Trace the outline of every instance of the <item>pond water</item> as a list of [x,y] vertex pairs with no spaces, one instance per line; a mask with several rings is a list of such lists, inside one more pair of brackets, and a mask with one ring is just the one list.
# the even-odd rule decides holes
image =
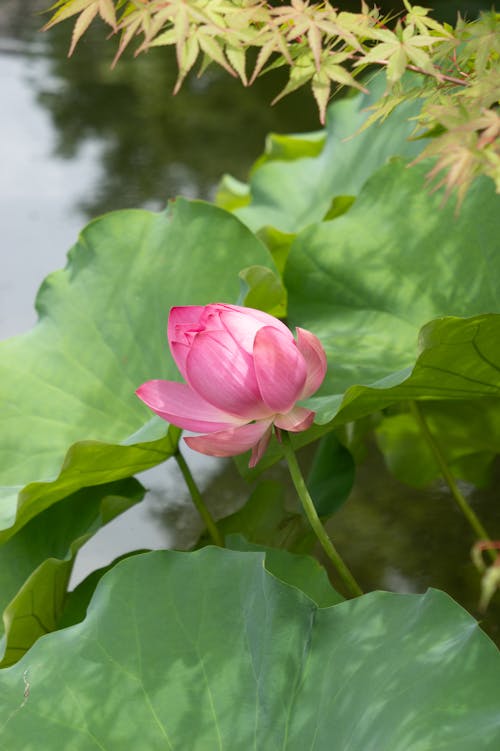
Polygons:
[[[168,198],[180,194],[190,197],[211,198],[224,171],[244,179],[250,166],[262,150],[266,133],[312,130],[319,127],[314,106],[308,93],[289,98],[274,109],[266,105],[279,89],[280,82],[269,77],[247,91],[223,73],[212,72],[200,81],[192,78],[174,100],[170,95],[176,72],[167,56],[150,54],[134,62],[126,60],[113,72],[108,68],[113,49],[98,30],[84,41],[71,61],[66,60],[69,31],[64,26],[42,36],[36,32],[43,22],[33,13],[48,4],[37,0],[4,0],[0,12],[0,95],[3,106],[0,121],[0,222],[2,230],[2,274],[0,280],[0,338],[12,336],[29,328],[37,319],[32,305],[43,276],[65,264],[65,255],[88,219],[105,211],[132,206],[160,209]],[[366,461],[359,471],[351,497],[329,526],[332,536],[364,588],[384,588],[404,592],[420,592],[431,586],[442,588],[475,613],[479,583],[468,557],[472,538],[447,489],[438,483],[424,493],[403,485],[390,476],[377,449],[370,444]],[[146,500],[97,534],[82,550],[75,567],[74,584],[91,570],[132,549],[191,545],[200,528],[177,469],[171,462],[140,477],[149,490]],[[216,516],[243,503],[250,492],[231,463],[189,453],[189,463]],[[463,488],[488,529],[500,530],[499,484],[500,470],[498,466],[494,485],[487,491]],[[492,636],[499,637],[500,607],[496,602],[484,622]],[[453,2],[444,4],[451,21]],[[485,3],[467,4],[471,11]]]

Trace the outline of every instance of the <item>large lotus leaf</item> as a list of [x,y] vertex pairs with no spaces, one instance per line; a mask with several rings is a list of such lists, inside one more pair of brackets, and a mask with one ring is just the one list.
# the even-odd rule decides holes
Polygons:
[[282,134],[270,133],[266,138],[264,153],[259,158],[252,168],[252,172],[263,164],[273,160],[290,161],[305,157],[314,157],[319,155],[322,151],[324,147],[327,134],[325,129],[306,133],[290,134]]
[[[275,160],[293,160],[301,158],[318,156],[324,148],[326,137],[326,129],[314,132],[286,135],[272,133],[268,135],[266,139],[264,152],[254,164],[251,171],[254,171],[267,162]],[[225,174],[220,181],[215,198],[215,204],[229,211],[233,211],[248,205],[252,199],[249,185],[238,180],[230,175]]]
[[242,535],[234,534],[226,537],[226,548],[234,551],[257,552],[265,552],[265,567],[267,571],[281,581],[299,589],[314,601],[319,607],[326,607],[344,601],[343,597],[332,587],[326,571],[316,559],[308,555],[294,553],[284,550],[257,544],[250,542]]
[[138,481],[131,477],[123,480],[80,490],[35,517],[0,548],[0,609],[3,613],[3,622],[0,626],[0,634],[4,631],[0,644],[0,658],[2,667],[18,660],[38,637],[57,628],[67,594],[67,589],[75,557],[79,548],[101,527],[142,499],[145,490]]
[[[332,586],[325,570],[316,559],[306,554],[298,554],[250,542],[242,534],[230,534],[225,537],[225,549],[241,551],[258,551],[266,553],[264,565],[269,572],[282,581],[303,591],[320,606],[336,604],[344,599]],[[105,567],[95,570],[67,595],[64,605],[64,610],[58,624],[59,628],[76,624],[84,619],[90,602],[98,582],[110,569],[123,559],[146,552],[139,550],[121,556]],[[217,522],[221,531],[225,532],[224,519]],[[260,496],[272,497],[267,488]],[[283,490],[283,485],[275,483]],[[254,514],[256,510],[256,504],[254,504]],[[262,507],[260,500],[258,505]]]
[[265,311],[274,316],[281,318],[286,317],[287,307],[287,294],[281,278],[279,274],[266,267],[258,266],[254,266],[241,270],[240,275],[242,290],[240,296],[241,301],[243,305]]
[[[335,196],[356,196],[368,177],[394,155],[411,158],[417,156],[425,144],[422,140],[408,141],[415,127],[411,120],[419,111],[420,103],[416,100],[401,104],[386,120],[362,132],[358,131],[371,113],[366,109],[382,98],[386,78],[377,75],[369,85],[370,93],[347,97],[331,105],[328,111],[325,145],[317,156],[297,158],[302,152],[295,147],[303,142],[294,135],[275,138],[282,147],[276,155],[276,148],[266,158],[259,160],[250,178],[250,203],[235,209],[234,213],[254,231],[269,225],[284,232],[296,233],[308,225],[322,220],[328,212]],[[322,143],[315,134],[315,147]],[[286,149],[287,137],[290,143]]]
[[84,623],[40,639],[18,665],[0,672],[0,711],[3,746],[11,751],[28,751],[43,748],[70,748],[74,751],[122,751],[126,749],[190,749],[194,751],[245,749],[329,750],[398,751],[497,751],[500,744],[500,656],[497,649],[468,614],[444,594],[433,590],[424,595],[400,595],[377,592],[323,609],[296,587],[287,585],[266,570],[264,554],[235,552],[206,547],[197,553],[153,552],[123,561],[101,579]]
[[[500,395],[500,315],[500,293],[500,245],[498,227],[500,201],[488,179],[480,180],[472,187],[457,216],[452,205],[441,206],[441,197],[421,190],[425,164],[408,170],[401,160],[393,160],[370,179],[351,209],[344,215],[304,230],[293,243],[284,276],[289,295],[289,323],[311,329],[320,337],[329,359],[329,370],[322,388],[309,404],[318,411],[317,420],[326,423],[341,411],[337,421],[350,420],[378,409],[398,399],[433,397],[442,399]],[[420,328],[433,319],[419,334]]]
[[62,629],[81,622],[85,618],[89,604],[94,594],[97,585],[101,578],[115,566],[119,561],[149,552],[148,549],[140,548],[117,557],[105,566],[95,569],[73,589],[66,596],[62,613],[58,621],[58,629]]
[[166,422],[151,420],[151,413],[133,392],[145,379],[180,378],[168,351],[165,328],[171,305],[203,304],[216,300],[235,302],[239,295],[239,269],[252,265],[273,266],[269,254],[260,242],[231,215],[209,204],[177,200],[168,212],[157,214],[145,211],[116,212],[91,223],[83,232],[76,246],[70,252],[67,268],[46,278],[35,303],[41,319],[33,329],[0,345],[0,485],[4,486],[0,508],[0,524],[4,538],[47,506],[83,486],[112,481],[136,473],[171,456],[175,448],[175,435],[166,436]]

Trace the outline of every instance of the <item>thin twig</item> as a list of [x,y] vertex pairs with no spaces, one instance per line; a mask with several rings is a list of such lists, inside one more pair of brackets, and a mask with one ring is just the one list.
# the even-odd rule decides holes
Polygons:
[[[464,87],[468,85],[468,79],[462,79],[442,73],[426,71],[418,66],[409,63],[404,67],[408,70],[430,77],[434,78],[441,82],[453,83],[455,85],[464,86]],[[388,66],[390,61],[382,59],[380,60],[371,60],[369,64]],[[354,54],[351,57],[356,60],[363,60],[363,56]]]

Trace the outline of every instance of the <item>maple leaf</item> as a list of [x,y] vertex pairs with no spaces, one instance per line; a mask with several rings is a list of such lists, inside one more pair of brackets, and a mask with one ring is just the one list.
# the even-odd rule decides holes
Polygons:
[[42,27],[42,31],[46,31],[56,24],[73,16],[87,9],[89,6],[94,5],[96,0],[61,0],[48,9],[53,10],[58,8],[51,19]]
[[77,44],[82,36],[96,17],[100,16],[102,20],[116,30],[117,22],[113,0],[68,0],[65,2],[60,2],[51,8],[59,8],[51,19],[41,30],[46,31],[54,25],[79,13],[79,16],[74,26],[68,56],[72,55]]
[[251,85],[261,72],[273,53],[280,53],[284,62],[287,61],[292,68],[294,64],[286,42],[285,36],[277,25],[273,22],[266,28],[261,31],[253,38],[253,46],[259,46],[260,48],[250,82]]
[[447,38],[453,38],[452,31],[428,16],[430,9],[419,6],[412,6],[407,0],[403,0],[405,7],[408,12],[405,21],[405,26],[417,30],[420,34],[425,35],[430,30],[437,32],[440,35]]
[[399,23],[394,32],[387,29],[374,29],[369,32],[371,37],[380,41],[366,53],[354,64],[359,67],[372,63],[383,64],[387,66],[387,78],[390,85],[400,80],[408,65],[412,64],[422,72],[439,77],[440,73],[434,65],[431,58],[429,50],[435,45],[440,43],[441,38],[429,35],[416,34],[411,26],[404,28]]
[[291,6],[280,7],[271,9],[271,14],[283,25],[287,28],[285,34],[287,41],[292,42],[303,37],[307,39],[318,73],[320,72],[322,52],[325,46],[329,46],[333,39],[341,40],[352,48],[361,51],[361,46],[356,36],[351,29],[338,22],[338,16],[336,10],[327,2],[311,6],[308,1],[300,0],[292,0]]
[[245,51],[241,44],[234,44],[226,43],[224,50],[229,62],[238,75],[245,86],[249,85],[246,73],[246,56]]
[[[480,174],[485,173],[495,181],[497,192],[500,192],[500,116],[496,110],[484,110],[471,113],[464,105],[450,103],[449,105],[431,105],[426,108],[425,117],[434,123],[434,131],[439,133],[438,125],[444,133],[435,137],[414,162],[433,156],[437,157],[436,163],[427,176],[429,184],[440,175],[442,175],[432,190],[445,186],[444,200],[447,200],[454,190],[457,194],[457,211],[459,209],[472,180]],[[433,135],[430,130],[425,135]]]
[[353,75],[341,64],[350,57],[348,53],[337,53],[326,51],[322,54],[320,61],[320,70],[315,73],[312,78],[312,91],[318,106],[321,124],[324,124],[326,119],[326,109],[330,96],[332,84],[338,84],[339,86],[348,86],[359,90],[368,94],[368,90],[356,81]]
[[276,103],[288,94],[298,89],[312,79],[316,71],[315,63],[311,54],[308,50],[306,53],[302,54],[294,60],[293,68],[291,68],[288,82],[279,94],[273,99],[272,104]]
[[483,73],[491,66],[497,66],[500,55],[500,13],[491,12],[482,14],[479,20],[464,27],[463,34],[466,43],[464,52],[470,57],[474,58],[474,67],[476,73]]
[[274,104],[289,94],[311,81],[313,94],[318,105],[320,120],[324,125],[326,113],[326,107],[330,97],[332,83],[353,87],[366,93],[367,91],[362,85],[357,82],[353,76],[341,63],[345,62],[350,56],[348,52],[335,52],[328,50],[323,51],[320,60],[320,67],[317,71],[316,63],[310,50],[306,48],[294,61],[287,84],[272,102]]
[[134,36],[140,33],[148,34],[152,18],[153,4],[141,2],[140,3],[128,2],[118,24],[118,29],[122,32],[117,52],[111,65],[113,69],[126,48]]

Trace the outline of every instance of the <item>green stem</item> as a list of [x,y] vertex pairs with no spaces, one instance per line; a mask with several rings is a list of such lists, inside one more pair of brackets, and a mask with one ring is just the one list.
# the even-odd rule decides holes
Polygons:
[[449,488],[454,499],[470,525],[478,539],[484,541],[492,541],[481,522],[461,492],[442,452],[440,447],[430,429],[421,406],[417,401],[410,401],[410,407],[411,411],[420,429],[422,434],[429,446],[439,467],[443,477]]
[[211,537],[215,545],[220,547],[224,547],[224,541],[218,528],[203,500],[200,492],[196,484],[189,468],[182,454],[178,450],[174,455],[180,470],[182,473],[194,504],[197,510],[202,518]]
[[295,487],[309,522],[323,549],[352,595],[357,596],[364,594],[361,589],[331,541],[317,514],[314,504],[308,491],[294,452],[288,431],[281,431],[283,452]]

